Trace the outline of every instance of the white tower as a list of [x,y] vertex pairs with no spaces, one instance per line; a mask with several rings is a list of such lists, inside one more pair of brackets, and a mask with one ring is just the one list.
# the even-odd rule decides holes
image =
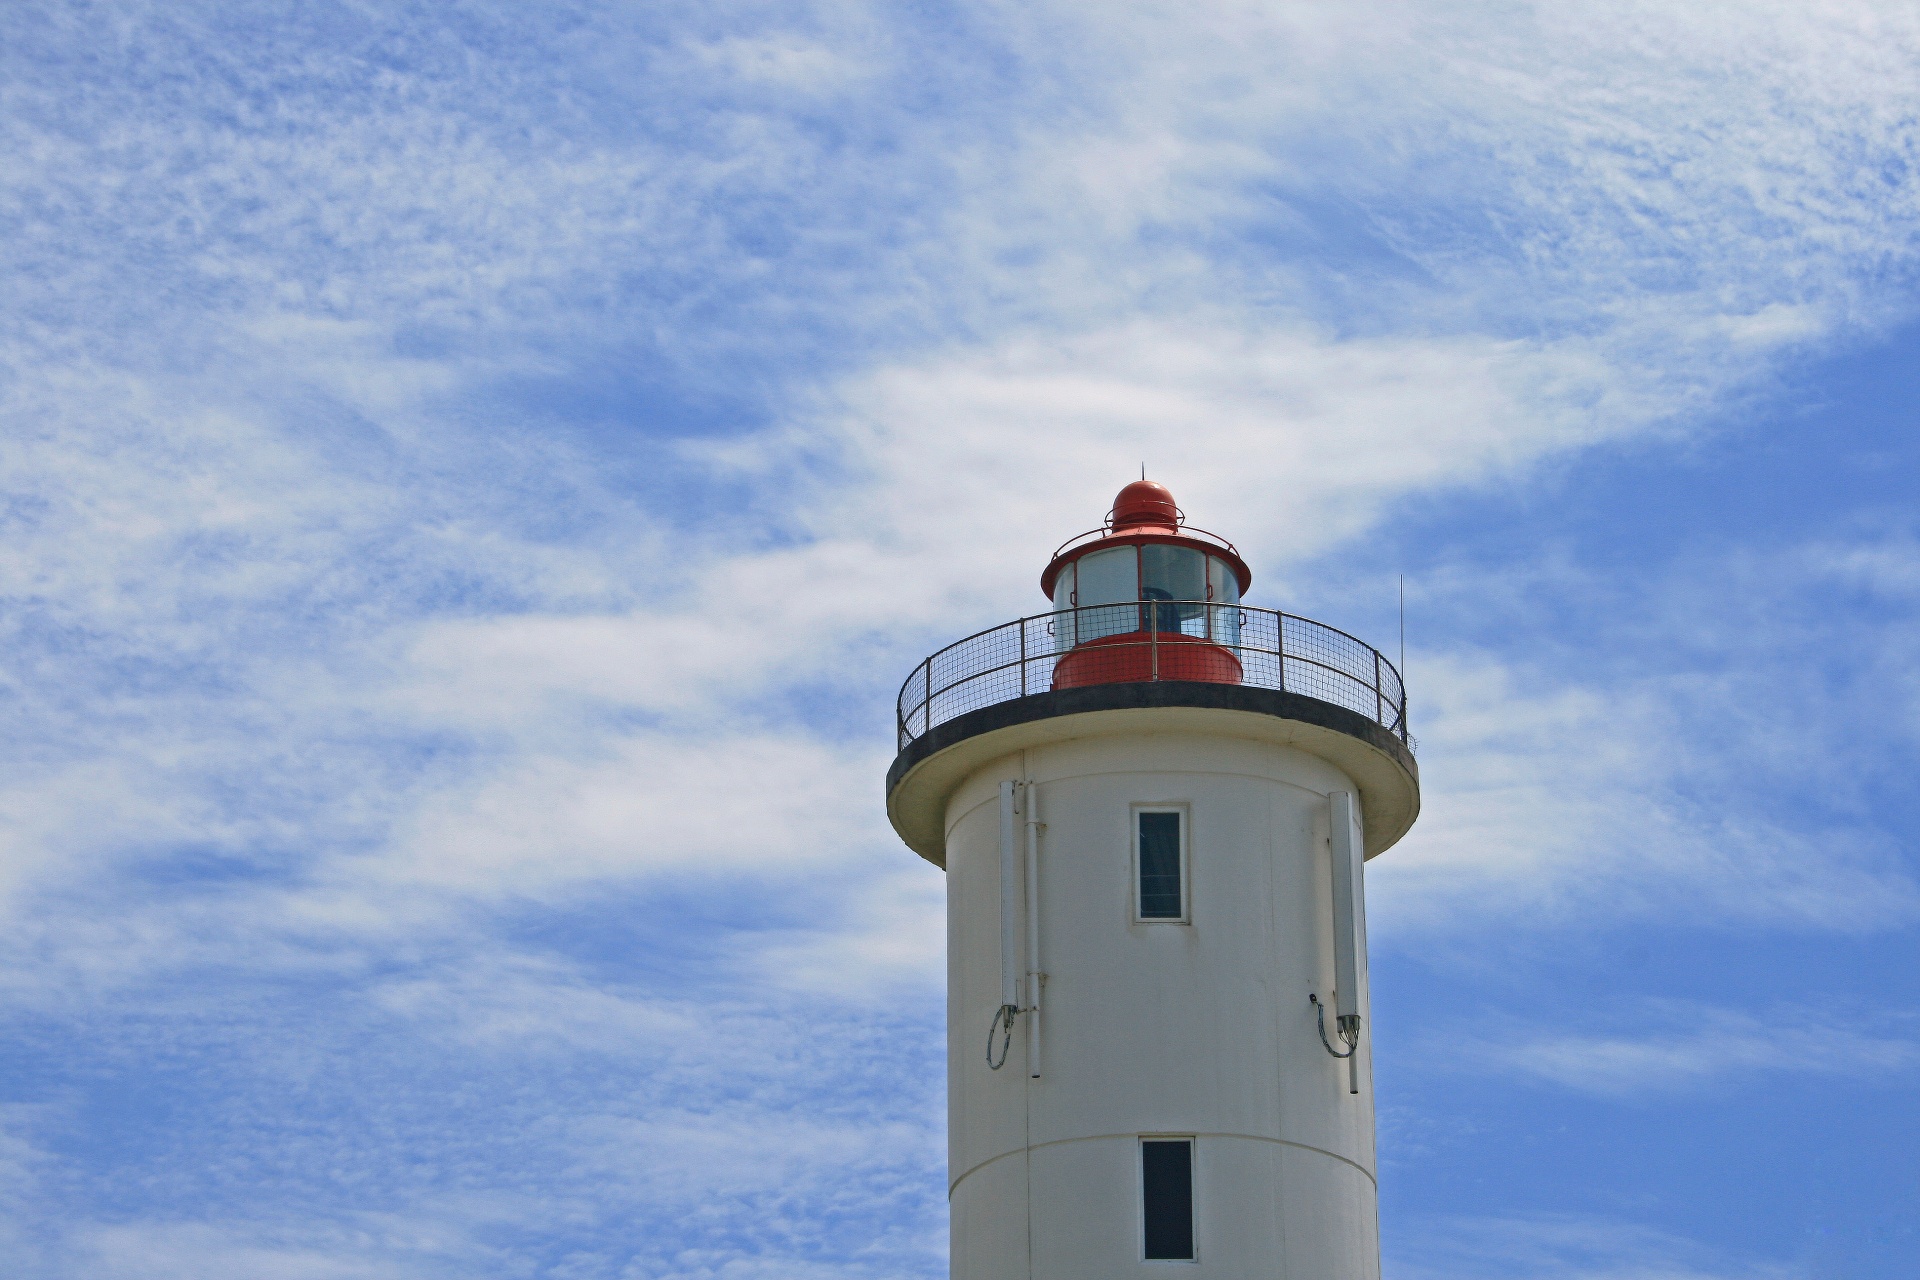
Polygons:
[[1170,1262],[1231,1280],[1372,1280],[1380,1266],[1361,860],[1393,845],[1414,822],[1420,798],[1399,673],[1378,651],[1331,627],[1240,603],[1251,574],[1230,543],[1186,526],[1166,488],[1144,480],[1123,488],[1104,527],[1063,545],[1042,576],[1052,611],[984,632],[942,650],[918,666],[899,696],[900,752],[888,774],[888,815],[907,845],[948,871],[950,1183],[953,1280],[1098,1280],[1167,1275]]

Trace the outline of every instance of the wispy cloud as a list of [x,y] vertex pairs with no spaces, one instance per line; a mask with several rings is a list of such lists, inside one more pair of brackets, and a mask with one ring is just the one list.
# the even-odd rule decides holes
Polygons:
[[1920,1066],[1920,1038],[1914,1035],[1913,1018],[1889,1019],[1882,1013],[1848,1017],[1836,1009],[1771,1009],[1752,1013],[1675,1001],[1651,1001],[1602,1032],[1547,1029],[1504,1018],[1474,1027],[1470,1040],[1475,1068],[1525,1076],[1540,1082],[1598,1096],[1616,1098],[1669,1095],[1705,1087],[1728,1088],[1746,1077],[1770,1074],[1846,1075],[1859,1080],[1889,1081]]
[[1429,1219],[1418,1224],[1397,1242],[1382,1272],[1393,1280],[1499,1280],[1551,1276],[1567,1280],[1784,1280],[1807,1273],[1791,1264],[1754,1264],[1729,1259],[1690,1239],[1616,1219],[1568,1216]]

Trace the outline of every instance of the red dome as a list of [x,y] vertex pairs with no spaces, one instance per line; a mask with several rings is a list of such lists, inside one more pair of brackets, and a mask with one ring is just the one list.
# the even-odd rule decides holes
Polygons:
[[1163,484],[1147,480],[1128,483],[1117,495],[1112,507],[1111,526],[1114,530],[1151,526],[1178,527],[1179,513],[1172,494]]
[[1126,484],[1118,493],[1103,527],[1073,537],[1056,550],[1041,578],[1041,591],[1051,599],[1056,581],[1064,567],[1093,552],[1121,545],[1163,544],[1188,547],[1220,559],[1233,568],[1242,597],[1251,586],[1251,573],[1233,545],[1220,536],[1183,525],[1183,516],[1167,486],[1144,479]]

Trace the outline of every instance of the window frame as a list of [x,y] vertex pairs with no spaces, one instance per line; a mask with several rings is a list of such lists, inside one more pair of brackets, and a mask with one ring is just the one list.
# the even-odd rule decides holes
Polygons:
[[[1132,923],[1152,925],[1191,925],[1193,920],[1191,876],[1192,856],[1192,831],[1191,804],[1183,802],[1137,802],[1130,806],[1130,891]],[[1141,816],[1150,813],[1173,813],[1179,816],[1179,872],[1181,913],[1177,916],[1144,916],[1143,911],[1143,892],[1141,858]]]
[[[1200,1261],[1198,1222],[1199,1217],[1198,1164],[1197,1135],[1192,1133],[1144,1133],[1136,1136],[1136,1157],[1134,1164],[1137,1185],[1135,1198],[1138,1211],[1137,1253],[1142,1263],[1155,1264],[1193,1265]],[[1188,1149],[1187,1181],[1189,1225],[1188,1230],[1189,1256],[1181,1258],[1156,1258],[1147,1256],[1146,1147],[1148,1143],[1183,1143]]]

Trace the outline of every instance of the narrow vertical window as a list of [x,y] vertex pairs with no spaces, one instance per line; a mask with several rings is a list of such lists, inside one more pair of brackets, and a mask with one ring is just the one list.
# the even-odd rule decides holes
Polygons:
[[1183,920],[1186,915],[1184,896],[1182,812],[1178,811],[1137,811],[1136,847],[1138,915],[1141,920]]
[[1186,1138],[1174,1139],[1144,1139],[1140,1142],[1143,1207],[1144,1259],[1190,1261],[1195,1258],[1193,1220],[1193,1140]]

